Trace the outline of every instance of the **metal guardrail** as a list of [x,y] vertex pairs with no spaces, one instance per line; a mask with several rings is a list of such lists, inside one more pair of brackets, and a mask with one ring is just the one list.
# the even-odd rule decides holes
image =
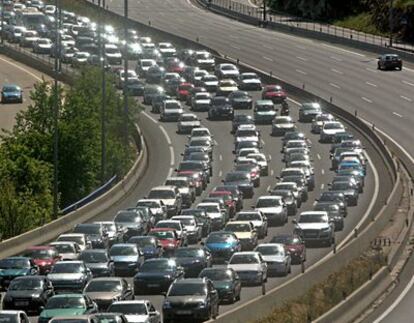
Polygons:
[[[410,52],[414,55],[414,44],[402,42],[394,38],[391,47],[389,36],[385,36],[370,34],[347,28],[332,25],[309,20],[284,14],[275,14],[269,11],[266,15],[266,22],[268,25],[277,24],[282,24],[294,28],[315,32],[332,36],[339,38],[350,39],[352,40],[386,48],[392,47],[393,48]],[[239,15],[251,18],[256,20],[258,24],[263,22],[263,8],[255,7],[232,0],[201,0],[206,7],[214,7],[217,9],[222,9],[226,11],[230,11]]]

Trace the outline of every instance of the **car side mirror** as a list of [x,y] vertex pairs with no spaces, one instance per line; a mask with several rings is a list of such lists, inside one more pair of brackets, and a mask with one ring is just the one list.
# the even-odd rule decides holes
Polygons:
[[296,219],[292,219],[292,222],[293,224],[297,224],[298,223]]
[[153,317],[154,316],[158,316],[159,314],[159,312],[157,311],[152,311],[154,312],[149,312],[149,315]]

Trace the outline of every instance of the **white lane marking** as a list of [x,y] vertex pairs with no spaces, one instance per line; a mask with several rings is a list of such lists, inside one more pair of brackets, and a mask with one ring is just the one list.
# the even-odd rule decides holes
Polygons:
[[240,50],[240,47],[233,45],[231,45],[229,46],[237,50]]
[[165,126],[159,125],[160,130],[162,131],[167,141],[168,145],[171,145],[172,144],[171,139],[164,127]]
[[404,117],[402,115],[396,112],[393,112],[393,116],[394,115],[401,118]]
[[169,168],[169,171],[167,177],[172,177],[174,170],[173,168]]
[[378,73],[378,71],[374,69],[368,68],[366,68],[366,70],[374,73]]
[[297,105],[297,106],[301,106],[302,104],[299,102],[295,100],[288,97],[288,99],[287,100]]
[[269,192],[271,188],[271,186],[269,185],[266,190],[266,192]]
[[274,170],[272,169],[270,173],[271,176],[275,175],[274,174]]
[[347,53],[362,57],[365,57],[365,55],[352,51],[348,50],[338,47],[325,44],[323,44],[323,46],[337,50]]
[[223,157],[220,153],[219,158],[219,160],[222,161],[223,159]]
[[321,156],[318,152],[317,157],[320,161],[321,160]]
[[338,74],[343,75],[344,73],[343,72],[333,68],[331,68],[331,71]]
[[322,176],[323,175],[325,174],[325,170],[323,168],[321,171]]
[[33,77],[35,79],[39,81],[42,81],[42,78],[29,71],[29,70],[23,67],[8,60],[2,57],[0,57],[0,60],[5,62],[22,71]]
[[377,85],[373,83],[367,81],[365,82],[368,86],[369,85],[373,87],[377,87]]
[[297,48],[304,50],[307,48],[305,47],[300,45],[296,45]]
[[408,97],[404,96],[401,95],[400,97],[405,100],[409,102],[412,102],[412,99]]
[[174,150],[172,146],[169,147],[170,153],[170,166],[174,166],[175,162],[175,157]]
[[271,46],[267,45],[263,45],[263,47],[270,50],[274,50],[275,49]]
[[308,59],[303,57],[297,56],[296,57],[297,59],[302,61],[306,61],[304,62],[308,61]]
[[324,188],[324,184],[321,184],[321,187],[320,187],[322,191]]
[[272,159],[272,157],[269,153],[268,157],[268,161],[271,161]]
[[154,123],[157,124],[159,123],[158,120],[155,119],[146,112],[144,110],[142,113]]
[[219,145],[217,141],[215,139],[214,141],[214,145],[217,146]]
[[414,72],[414,69],[409,68],[405,67],[404,68],[405,71]]
[[265,56],[263,56],[263,59],[273,62],[273,59]]
[[297,72],[303,75],[307,75],[307,73],[306,72],[299,69],[296,69],[296,73]]
[[219,174],[218,176],[221,177],[222,175],[222,169],[221,171],[220,169]]
[[329,85],[335,88],[340,89],[342,88],[338,85],[334,83],[329,83]]
[[373,102],[373,101],[363,96],[362,98],[361,96],[361,99],[367,102],[372,104]]
[[414,83],[412,83],[404,80],[401,82],[407,85],[409,85],[414,87]]
[[336,61],[340,62],[344,61],[342,59],[334,56],[330,56],[330,58]]
[[230,38],[235,39],[239,39],[239,36],[233,35],[229,35]]
[[265,143],[263,139],[261,139],[261,144],[264,148],[265,144]]

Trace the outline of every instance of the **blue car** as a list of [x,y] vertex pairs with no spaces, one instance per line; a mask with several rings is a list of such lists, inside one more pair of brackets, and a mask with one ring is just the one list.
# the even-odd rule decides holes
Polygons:
[[161,244],[157,238],[153,236],[132,236],[128,241],[128,243],[132,243],[137,245],[137,247],[142,251],[145,260],[153,258],[158,258],[163,256],[163,249]]
[[21,88],[17,85],[12,84],[8,84],[3,86],[1,93],[1,102],[4,103],[22,103],[23,101],[23,92]]
[[220,231],[216,231],[209,234],[207,238],[205,243],[205,247],[209,250],[212,256],[213,263],[222,263],[230,259],[233,253],[241,251],[241,245],[239,240],[235,234],[231,232]]
[[10,258],[0,259],[0,289],[7,289],[7,288],[12,280],[17,277],[25,276],[38,275],[38,268],[32,259],[27,257],[8,257]]
[[364,167],[359,163],[355,161],[342,161],[338,166],[338,172],[340,172],[344,170],[348,170],[351,169],[355,171],[358,171],[359,175],[363,177],[366,175],[366,171]]

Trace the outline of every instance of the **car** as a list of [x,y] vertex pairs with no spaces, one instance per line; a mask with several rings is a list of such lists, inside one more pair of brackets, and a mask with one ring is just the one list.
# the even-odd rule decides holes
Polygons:
[[254,111],[254,122],[257,124],[272,124],[274,118],[276,117],[277,113],[275,110],[273,102],[270,100],[258,100],[255,102]]
[[199,68],[204,68],[207,70],[213,70],[215,66],[215,59],[212,55],[212,54],[207,51],[203,50],[199,51],[195,51],[193,55],[193,61],[195,65],[201,67]]
[[175,122],[179,121],[184,111],[179,101],[173,99],[169,99],[164,101],[160,111],[160,120],[165,122],[166,121],[175,121]]
[[215,66],[215,72],[216,76],[220,79],[231,79],[236,80],[238,79],[240,74],[239,70],[234,64],[228,63],[222,63]]
[[251,91],[258,91],[262,90],[262,83],[260,79],[256,73],[250,72],[244,72],[239,75],[238,82],[238,86],[240,90]]
[[126,79],[125,75],[126,77],[127,74],[128,80],[133,79],[138,79],[138,77],[137,73],[133,70],[129,69],[126,74],[125,73],[124,69],[120,69],[122,70],[119,70],[116,76],[116,85],[118,89],[122,89],[124,86],[124,84]]
[[296,234],[289,234],[283,233],[275,236],[270,240],[270,243],[283,244],[290,253],[291,260],[291,264],[294,265],[301,264],[306,261],[306,247],[304,242],[300,236]]
[[281,136],[285,134],[287,132],[294,131],[296,128],[295,122],[293,120],[290,116],[277,116],[273,119],[272,124],[271,136]]
[[50,281],[51,281],[53,286],[56,293],[69,292],[81,292],[85,286],[93,277],[92,271],[87,267],[83,261],[75,260],[71,261],[60,261],[55,264],[50,272],[47,276]]
[[211,141],[213,137],[209,129],[205,127],[200,127],[192,129],[190,136],[191,139],[203,139]]
[[[193,202],[194,202],[196,195],[195,189],[192,183],[191,178],[185,177],[181,176],[183,177],[171,177],[167,178],[164,184],[167,186],[173,186],[177,187],[181,196],[182,203],[182,207],[190,207]],[[208,155],[206,154],[206,155],[208,159]]]
[[143,98],[143,103],[149,105],[153,104],[152,103],[153,98],[154,98],[161,95],[165,95],[165,91],[161,86],[157,85],[148,85],[144,87]]
[[86,267],[90,269],[92,273],[93,277],[105,277],[114,276],[114,265],[111,259],[107,250],[105,249],[89,249],[82,251],[78,259],[85,263]]
[[191,215],[178,215],[172,217],[171,220],[177,220],[181,222],[183,226],[186,231],[186,234],[188,243],[197,243],[201,240],[202,236],[201,227],[198,226],[195,217]]
[[145,73],[145,78],[147,83],[152,84],[156,84],[160,83],[164,76],[166,72],[165,68],[158,65],[153,65],[149,67]]
[[[184,154],[183,161],[195,161],[204,163],[205,167],[209,169],[209,176],[213,176],[213,168],[212,161],[208,153],[207,153],[203,151],[188,152],[187,150],[187,154]],[[193,187],[191,179],[191,177],[187,178],[187,180],[190,184],[190,187],[194,188]],[[192,202],[195,200],[194,198]]]
[[198,227],[200,227],[202,237],[206,237],[211,231],[211,219],[207,216],[207,212],[202,209],[190,208],[188,209],[184,209],[181,211],[181,215],[193,216],[195,219]]
[[217,76],[209,74],[210,75],[203,76],[200,81],[200,83],[203,87],[207,89],[207,91],[211,93],[216,92],[218,87],[219,81],[217,77]]
[[220,303],[227,303],[232,304],[240,300],[241,292],[241,283],[240,279],[237,274],[233,269],[227,268],[219,268],[215,267],[213,268],[206,268],[199,274],[199,278],[206,278],[212,281],[214,288],[218,291]]
[[200,93],[196,93],[192,96],[191,103],[191,110],[199,112],[204,112],[209,110],[211,102],[211,94],[207,92],[198,92]]
[[8,289],[3,298],[3,310],[23,310],[28,313],[34,313],[39,314],[41,310],[40,309],[45,306],[49,298],[54,295],[54,290],[50,281],[44,276],[38,276],[24,276],[18,277],[11,281]]
[[262,153],[258,153],[254,152],[256,153],[249,153],[246,157],[249,159],[254,159],[260,167],[260,176],[268,176],[269,172],[269,169],[268,160],[264,154]]
[[81,251],[88,249],[92,246],[86,235],[82,233],[68,233],[66,234],[62,234],[55,240],[58,242],[64,241],[65,242],[74,242],[79,246]]
[[257,246],[258,242],[258,235],[256,230],[252,222],[248,221],[232,221],[227,223],[223,231],[229,232],[233,232],[239,240],[241,245],[242,251],[249,250],[253,250]]
[[216,202],[202,202],[204,203],[200,203],[195,207],[198,209],[204,210],[206,213],[207,217],[209,217],[211,221],[211,230],[214,231],[220,230],[224,227],[225,223],[225,216],[224,212],[220,209],[220,204]]
[[233,172],[227,173],[223,182],[224,185],[236,185],[238,189],[242,192],[243,196],[243,198],[252,198],[254,194],[254,186],[249,173],[247,172],[241,171],[237,171],[239,172]]
[[23,103],[23,92],[20,86],[13,84],[6,84],[2,86],[1,95],[1,103],[5,104],[6,103],[14,103],[12,102],[19,103]]
[[292,220],[295,226],[294,233],[299,234],[306,243],[310,243],[323,244],[328,246],[332,246],[335,242],[335,236],[334,221],[330,219],[328,213],[325,211],[308,211],[300,213],[298,221],[297,219]]
[[80,254],[81,250],[80,246],[77,243],[68,241],[64,241],[56,242],[58,241],[48,244],[52,247],[56,249],[60,258],[60,260],[77,260]]
[[224,96],[216,96],[212,98],[210,102],[210,106],[208,112],[208,119],[212,120],[223,119],[231,120],[233,119],[234,111],[230,103],[229,99]]
[[118,211],[114,218],[114,221],[117,226],[123,230],[123,242],[128,240],[132,236],[141,235],[146,233],[146,226],[145,221],[143,216],[143,212],[136,208],[131,208],[127,209]]
[[187,134],[191,133],[191,130],[195,128],[199,128],[201,125],[200,119],[194,114],[190,113],[182,113],[178,120],[177,127],[177,133],[182,134]]
[[184,268],[179,265],[175,259],[159,258],[157,259],[149,259],[145,261],[138,272],[134,277],[134,291],[136,296],[137,295],[160,294],[167,291],[171,284],[174,280],[183,278],[185,273]]
[[346,199],[343,193],[342,192],[332,191],[326,191],[321,193],[320,197],[315,201],[320,202],[335,202],[340,207],[341,213],[345,218],[347,215],[347,204]]
[[292,191],[288,189],[274,189],[269,191],[270,195],[274,196],[278,196],[282,197],[283,200],[286,205],[288,215],[295,215],[297,211],[298,206],[294,195]]
[[190,95],[190,92],[193,87],[194,89],[194,84],[188,82],[184,82],[180,84],[179,83],[177,90],[176,97],[181,101],[186,101],[188,96]]
[[164,93],[160,93],[158,94],[154,94],[151,99],[151,112],[154,113],[160,113],[160,112],[165,100],[168,100],[173,99],[172,97]]
[[243,114],[236,114],[238,115],[234,115],[234,117],[232,121],[232,133],[235,133],[240,125],[248,125],[248,124],[252,125],[255,123],[253,117],[249,115]]
[[241,142],[245,141],[249,141],[260,142],[260,136],[261,138],[260,132],[256,127],[255,125],[239,125],[234,135],[235,139],[234,141],[236,146]]
[[82,233],[86,235],[88,241],[90,241],[92,249],[93,248],[101,248],[105,249],[107,248],[109,243],[107,234],[101,224],[93,223],[80,223],[82,224],[77,224],[74,228],[73,232],[76,233]]
[[83,51],[79,51],[74,53],[72,58],[71,61],[71,66],[74,67],[79,67],[84,66],[87,64],[88,60],[91,55],[89,52]]
[[115,244],[110,248],[109,253],[110,257],[114,264],[114,271],[116,276],[133,276],[139,269],[144,260],[144,256],[141,250],[137,246],[136,244],[130,243],[118,243],[120,244]]
[[262,95],[262,100],[270,100],[274,103],[280,103],[285,101],[287,97],[287,95],[283,88],[279,85],[271,84],[272,85],[267,85],[263,88]]
[[229,218],[233,218],[236,211],[236,201],[234,197],[232,192],[223,190],[219,191],[216,191],[216,190],[209,193],[209,198],[222,198],[224,202]]
[[317,115],[312,121],[311,132],[317,134],[319,134],[324,123],[324,122],[335,121],[335,117],[332,114],[328,113],[324,113]]
[[296,183],[299,195],[299,199],[300,198],[302,202],[306,202],[308,199],[309,194],[308,193],[307,183],[307,179],[301,175],[289,175],[281,178],[280,177],[280,181],[283,183]]
[[317,115],[322,114],[322,109],[321,105],[317,102],[307,102],[302,104],[299,108],[299,121],[302,122],[311,122],[315,119]]
[[247,92],[239,90],[235,90],[237,91],[232,91],[228,96],[228,98],[233,109],[252,109],[253,105],[253,101],[251,95]]
[[33,258],[16,256],[17,257],[11,257],[0,259],[0,289],[7,289],[7,288],[12,280],[18,277],[25,276],[31,276],[39,274],[39,267],[34,263]]
[[379,70],[396,69],[402,70],[403,62],[402,64],[402,59],[396,54],[384,54],[378,57],[377,67]]
[[177,234],[179,239],[181,242],[181,246],[186,246],[188,243],[187,236],[187,232],[183,224],[180,220],[175,220],[171,219],[160,221],[156,224],[155,228],[165,228],[174,229]]
[[247,252],[237,252],[233,254],[228,263],[227,268],[233,269],[237,273],[240,278],[243,285],[257,285],[262,286],[267,282],[268,274],[268,266],[260,253],[255,251],[251,251]]
[[128,323],[128,321],[124,314],[118,313],[111,313],[105,312],[102,312],[98,313],[93,315],[93,316],[97,321],[97,323],[106,323],[110,322],[117,323]]
[[236,252],[241,251],[241,245],[239,240],[236,235],[232,232],[220,231],[215,231],[210,233],[206,239],[204,245],[209,251],[212,255],[213,259],[213,263],[222,263],[229,260],[232,255]]
[[33,42],[33,53],[40,54],[46,54],[50,55],[53,44],[51,40],[47,38],[40,38]]
[[96,303],[91,300],[89,296],[81,294],[69,294],[64,294],[56,295],[52,297],[48,300],[46,305],[39,315],[38,322],[41,323],[48,323],[53,317],[65,315],[80,315],[93,314],[98,312],[98,307]]
[[139,323],[143,322],[154,323],[161,323],[161,317],[159,312],[155,308],[153,304],[148,300],[131,300],[127,301],[117,301],[112,304],[107,311],[115,313],[120,313],[124,315],[128,323]]
[[136,66],[137,72],[137,73],[146,77],[146,74],[148,70],[152,67],[157,65],[157,62],[153,59],[140,59],[138,63],[140,63]]
[[175,251],[182,243],[175,229],[169,228],[154,228],[149,232],[149,236],[152,236],[157,238],[160,242],[164,251],[164,256],[169,256],[173,255]]
[[290,253],[285,246],[286,245],[275,243],[264,243],[259,245],[254,249],[262,255],[263,259],[267,264],[268,272],[269,275],[283,276],[287,276],[291,271],[291,258]]
[[27,257],[32,259],[35,264],[39,269],[39,274],[44,275],[48,273],[56,262],[62,260],[58,252],[54,247],[50,246],[32,246],[25,250],[22,254],[22,256]]
[[96,303],[100,311],[106,311],[109,306],[111,305],[114,300],[120,301],[127,300],[132,300],[134,297],[134,293],[132,289],[128,283],[124,278],[114,277],[102,277],[93,279],[84,287],[83,294],[87,296]]
[[235,203],[236,212],[240,211],[243,207],[243,196],[242,192],[238,189],[237,185],[224,185],[220,186],[217,186],[212,190],[217,192],[220,191],[229,192],[231,193]]
[[140,199],[139,201],[138,199],[136,206],[139,207],[148,207],[155,218],[155,222],[157,222],[161,220],[165,220],[167,217],[167,208],[162,201],[163,200],[157,199]]
[[7,323],[9,322],[18,323],[29,323],[31,322],[29,318],[25,312],[24,311],[16,310],[0,310],[0,321]]
[[96,323],[98,322],[93,314],[88,314],[86,315],[71,315],[65,316],[67,315],[57,316],[53,317],[49,322],[50,323]]
[[292,176],[297,176],[301,178],[305,181],[308,190],[310,191],[314,190],[315,185],[314,181],[314,177],[307,174],[303,168],[297,167],[286,167],[281,170],[280,176],[279,178],[286,178],[290,179],[286,181],[295,181],[293,180],[292,180]]
[[328,212],[329,218],[333,220],[334,222],[335,231],[342,231],[344,228],[344,218],[341,212],[339,205],[334,202],[319,202],[314,205],[313,211],[324,211]]
[[223,79],[219,81],[216,92],[216,96],[222,96],[227,97],[232,93],[236,91],[238,91],[237,83],[234,80],[230,79]]
[[184,268],[184,276],[187,278],[193,277],[197,277],[203,269],[208,268],[212,266],[212,256],[206,248],[202,247],[180,247],[175,251],[174,258],[177,263]]
[[167,209],[167,216],[170,217],[174,215],[179,214],[182,207],[182,202],[181,195],[178,188],[174,186],[159,186],[152,188],[148,195],[148,199],[156,199],[161,200]]
[[288,220],[287,209],[282,197],[273,195],[266,195],[258,198],[255,206],[255,210],[262,212],[263,215],[266,216],[269,226],[284,225]]
[[122,228],[118,228],[115,222],[113,221],[95,221],[94,223],[100,224],[103,228],[103,229],[106,233],[108,240],[108,247],[112,246],[115,243],[124,241],[123,240],[123,236],[124,232]]
[[146,235],[148,236],[134,236],[130,238],[129,237],[128,243],[132,243],[137,245],[137,246],[142,252],[144,256],[144,260],[150,259],[153,258],[158,258],[162,257],[164,252],[161,243],[156,237]]
[[325,143],[333,142],[334,138],[337,133],[341,133],[345,131],[345,127],[344,126],[341,122],[337,121],[327,121],[326,123],[325,121],[320,131],[320,142]]
[[345,199],[348,206],[356,206],[358,203],[359,191],[357,185],[352,183],[348,181],[337,181],[330,184],[329,185],[329,190],[343,193]]
[[169,323],[174,321],[193,320],[200,320],[205,321],[211,318],[215,319],[219,313],[219,298],[218,293],[211,281],[205,278],[188,278],[175,281],[171,286],[167,293],[162,306],[164,323]]
[[268,232],[268,228],[267,217],[263,215],[263,213],[259,211],[255,211],[254,210],[250,211],[242,211],[237,213],[234,219],[236,221],[248,221],[252,223],[254,227],[257,232],[259,240],[260,239],[262,239],[266,237]]

